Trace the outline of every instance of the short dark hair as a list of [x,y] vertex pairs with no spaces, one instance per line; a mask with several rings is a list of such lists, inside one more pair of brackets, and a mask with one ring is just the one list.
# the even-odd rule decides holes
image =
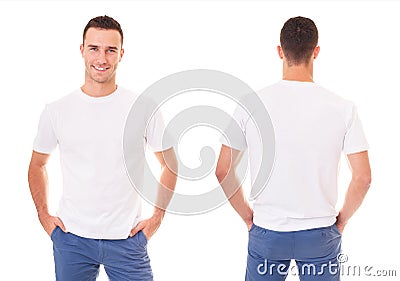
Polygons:
[[299,65],[304,63],[307,64],[311,57],[314,50],[318,43],[318,30],[315,24],[311,19],[299,16],[287,20],[281,30],[280,37],[280,41],[283,52],[288,61],[289,64]]
[[120,25],[116,20],[111,17],[104,15],[106,16],[99,16],[92,19],[88,22],[84,29],[83,36],[83,42],[84,44],[86,34],[88,29],[91,28],[96,28],[110,30],[116,30],[120,33],[121,37],[121,46],[123,42],[123,33],[122,29]]

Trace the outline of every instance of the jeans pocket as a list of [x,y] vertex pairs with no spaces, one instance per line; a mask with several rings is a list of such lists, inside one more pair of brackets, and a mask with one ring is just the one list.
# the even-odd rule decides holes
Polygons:
[[336,223],[332,225],[332,229],[338,234],[341,236],[342,236],[342,234],[339,230],[336,224]]
[[255,224],[253,223],[249,231],[249,233],[255,228]]
[[138,237],[138,240],[139,244],[145,247],[146,246],[148,242],[147,238],[144,234],[142,230],[141,230],[137,233]]
[[56,234],[58,231],[59,227],[57,225],[53,230],[50,235],[51,240],[54,241],[54,239],[56,235]]

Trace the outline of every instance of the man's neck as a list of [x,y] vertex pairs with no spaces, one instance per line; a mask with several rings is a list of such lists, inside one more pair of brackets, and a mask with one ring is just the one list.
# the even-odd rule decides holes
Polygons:
[[99,83],[92,81],[86,81],[84,85],[80,89],[86,94],[92,97],[102,97],[107,96],[113,93],[117,88],[115,81],[111,83]]
[[288,66],[286,62],[284,62],[283,67],[283,80],[297,81],[302,82],[314,82],[313,79],[313,65],[311,61],[309,64],[294,65]]

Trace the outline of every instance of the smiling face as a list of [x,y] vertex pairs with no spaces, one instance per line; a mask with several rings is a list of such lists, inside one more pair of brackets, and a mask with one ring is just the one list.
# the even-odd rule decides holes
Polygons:
[[86,33],[84,43],[80,48],[85,64],[86,71],[85,72],[85,82],[86,86],[97,84],[105,84],[102,86],[111,86],[115,85],[115,77],[118,64],[121,60],[124,52],[122,48],[121,36],[117,30],[93,28],[89,28]]

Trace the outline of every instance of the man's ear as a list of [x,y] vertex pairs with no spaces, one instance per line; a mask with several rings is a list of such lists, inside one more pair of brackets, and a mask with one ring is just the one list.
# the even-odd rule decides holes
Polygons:
[[80,51],[82,56],[83,56],[84,46],[82,43],[80,46]]
[[284,56],[283,51],[281,46],[277,46],[278,56],[279,54],[280,59],[283,59]]
[[320,47],[318,46],[316,46],[313,53],[313,58],[316,59],[317,58],[320,51]]
[[121,61],[124,54],[124,49],[122,48],[120,52],[120,54],[119,63]]

